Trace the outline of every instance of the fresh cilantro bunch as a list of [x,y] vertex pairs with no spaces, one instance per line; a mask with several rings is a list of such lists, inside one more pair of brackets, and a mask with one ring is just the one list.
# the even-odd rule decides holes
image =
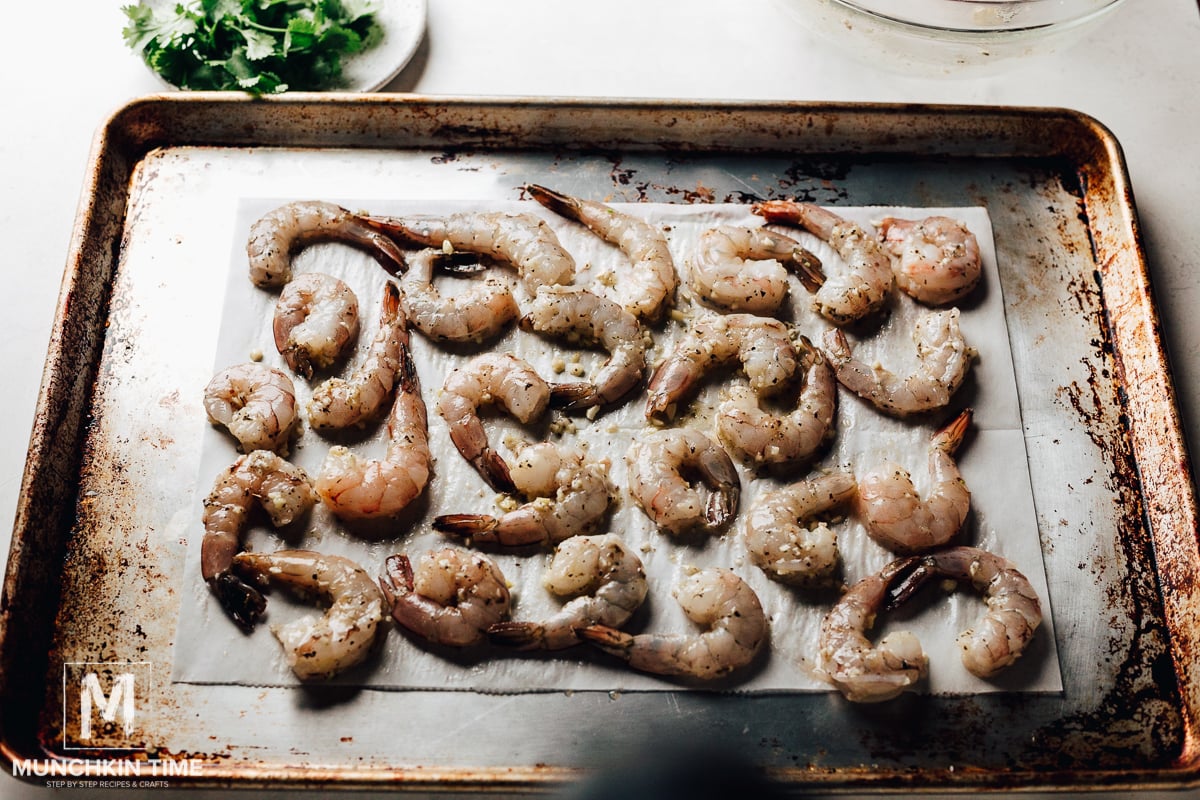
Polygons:
[[371,46],[381,38],[381,31],[373,16],[376,8],[372,0],[194,0],[152,7],[143,1],[123,9],[129,21],[123,32],[125,42],[133,51],[141,53],[147,64],[172,85],[190,90],[241,90],[265,94],[296,90],[336,89],[340,81],[343,57]]

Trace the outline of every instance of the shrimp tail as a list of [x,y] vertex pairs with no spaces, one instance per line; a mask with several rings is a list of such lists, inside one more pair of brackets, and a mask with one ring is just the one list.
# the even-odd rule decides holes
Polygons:
[[595,387],[587,383],[572,383],[568,384],[550,384],[550,403],[551,407],[570,411],[584,409],[596,405],[598,398]]
[[534,184],[528,184],[525,189],[538,203],[557,214],[572,220],[581,222],[580,206],[577,201],[570,197],[542,186]]
[[251,633],[266,609],[266,599],[257,589],[229,571],[222,571],[208,580],[209,585],[222,607],[243,632]]
[[591,625],[586,627],[578,629],[576,633],[581,639],[616,657],[629,661],[632,656],[632,651],[635,641],[632,635],[605,625]]
[[810,294],[814,294],[824,285],[826,278],[822,263],[818,257],[803,247],[796,247],[792,258],[784,262],[784,266],[789,269],[800,281],[802,285]]
[[936,565],[932,559],[913,556],[895,561],[886,568],[885,580],[889,588],[883,606],[884,612],[893,610],[904,604],[931,579],[939,574]]
[[509,494],[517,493],[517,488],[512,478],[508,465],[499,454],[491,448],[487,447],[471,460],[472,465],[494,491]]
[[706,506],[705,517],[713,529],[722,527],[735,513],[738,502],[739,492],[738,487],[720,487],[709,495]]
[[973,414],[973,409],[967,408],[940,430],[936,432],[932,438],[932,445],[949,455],[954,455],[961,444],[969,427]]
[[414,587],[414,575],[410,559],[406,555],[399,554],[388,557],[385,562],[385,574],[379,577],[380,588],[389,606],[394,606],[399,598],[412,592]]
[[536,623],[526,622],[503,621],[492,625],[486,630],[491,643],[520,650],[529,650],[539,648],[544,637],[542,626]]
[[491,515],[458,513],[436,516],[432,523],[432,527],[439,532],[458,537],[469,537],[476,541],[485,542],[495,542],[499,520]]

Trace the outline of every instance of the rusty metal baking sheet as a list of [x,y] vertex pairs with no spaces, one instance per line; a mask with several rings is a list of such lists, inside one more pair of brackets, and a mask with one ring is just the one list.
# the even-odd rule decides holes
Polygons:
[[[1175,785],[1195,778],[1196,501],[1119,147],[1098,123],[1069,111],[806,104],[748,105],[316,96],[267,101],[192,94],[146,99],[121,110],[98,136],[51,347],[5,584],[0,655],[4,748],[10,759],[118,754],[129,764],[186,762],[193,783],[372,785],[470,790],[543,787],[628,763],[650,741],[702,741],[790,785],[841,788]],[[206,423],[195,392],[210,377],[222,298],[233,206],[244,196],[511,199],[529,181],[604,200],[698,204],[792,197],[832,206],[985,207],[992,222],[1042,552],[1054,613],[1064,689],[1049,693],[903,697],[884,706],[852,706],[835,694],[549,692],[529,694],[193,685],[170,682],[191,509],[205,490],[194,485]],[[109,680],[123,672],[136,678],[134,731],[103,723],[84,741],[76,692],[89,670]],[[211,202],[214,230],[198,233],[186,221]]]

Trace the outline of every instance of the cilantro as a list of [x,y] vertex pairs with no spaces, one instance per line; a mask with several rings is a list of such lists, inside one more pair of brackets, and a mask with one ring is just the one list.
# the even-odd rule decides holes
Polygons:
[[149,5],[143,0],[123,9],[128,21],[123,31],[124,42],[168,82],[182,89],[211,90],[242,90],[263,94],[287,91],[337,88],[341,79],[343,57],[373,46],[382,36],[373,16],[376,9],[373,0],[190,0]]

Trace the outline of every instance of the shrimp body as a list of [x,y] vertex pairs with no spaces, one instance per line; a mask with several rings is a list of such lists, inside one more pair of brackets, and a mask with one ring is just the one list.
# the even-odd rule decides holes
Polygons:
[[918,221],[886,217],[879,224],[885,248],[895,257],[894,269],[896,281],[900,289],[920,302],[932,305],[945,305],[961,299],[971,292],[979,282],[982,272],[981,257],[977,238],[962,222],[943,216],[932,216]]
[[753,211],[770,221],[798,225],[828,243],[843,261],[846,269],[827,277],[814,296],[815,306],[820,314],[835,324],[842,325],[861,319],[881,309],[891,290],[894,280],[890,258],[876,238],[858,225],[814,204],[788,201],[768,201],[754,206]]
[[860,479],[858,493],[858,509],[870,536],[881,545],[895,552],[904,554],[924,551],[944,545],[956,535],[965,520],[970,507],[970,493],[953,458],[969,426],[972,413],[968,408],[931,438],[928,467],[932,488],[927,498],[923,499],[917,494],[908,472],[898,465],[889,463],[870,471]]
[[234,567],[243,574],[284,586],[307,596],[315,596],[331,603],[323,615],[306,617],[281,625],[272,626],[272,631],[282,646],[289,666],[302,681],[330,678],[360,663],[368,656],[379,632],[379,624],[384,618],[384,598],[370,575],[348,558],[303,550],[284,550],[273,553],[242,553],[234,558]]
[[574,536],[592,533],[602,521],[611,501],[613,487],[608,478],[610,463],[588,461],[582,449],[545,442],[524,447],[511,467],[510,476],[517,492],[530,500],[521,506],[498,517],[485,515],[453,514],[436,517],[432,526],[441,532],[468,537],[475,543],[494,543],[506,546],[519,546],[560,542]]
[[342,429],[361,424],[380,415],[395,387],[402,360],[408,352],[410,342],[407,330],[407,321],[400,307],[399,290],[389,281],[385,286],[378,330],[363,362],[348,379],[330,378],[315,388],[308,404],[309,423],[316,429]]
[[265,601],[257,590],[245,584],[231,572],[234,557],[241,548],[241,536],[253,504],[257,502],[266,512],[273,526],[279,528],[291,525],[310,510],[316,499],[311,483],[303,470],[271,451],[257,450],[240,457],[218,476],[210,493],[204,501],[202,521],[205,531],[201,548],[201,564],[202,576],[232,619],[245,630],[251,629],[265,608]]
[[[711,532],[718,530],[735,515],[740,492],[740,480],[732,461],[719,444],[698,430],[687,428],[648,431],[635,440],[626,456],[629,473],[629,491],[638,504],[658,527],[676,535],[698,529]],[[706,491],[697,490],[683,475],[685,470],[698,476]]]
[[913,337],[917,347],[918,365],[911,374],[900,376],[880,365],[870,366],[855,358],[843,333],[839,330],[827,330],[823,341],[839,382],[886,414],[903,417],[944,408],[964,381],[975,353],[967,344],[959,327],[959,309],[953,309],[925,314],[914,326]]
[[730,226],[718,226],[701,235],[698,252],[688,274],[688,286],[705,301],[726,311],[739,311],[770,316],[780,307],[788,294],[788,269],[794,271],[809,291],[816,291],[824,280],[819,259],[790,237],[762,228],[746,228]]
[[537,185],[525,187],[534,199],[554,212],[584,225],[606,241],[618,247],[631,261],[631,270],[616,288],[622,306],[640,320],[657,321],[672,301],[678,282],[675,266],[665,237],[659,228],[598,202],[571,197]]
[[463,343],[484,341],[498,335],[507,324],[517,317],[519,311],[508,283],[490,275],[476,282],[468,289],[454,296],[444,298],[432,282],[434,265],[446,257],[445,251],[429,248],[409,257],[407,269],[400,281],[402,291],[402,306],[411,324],[430,339]]
[[212,378],[204,392],[204,406],[211,422],[225,426],[238,442],[243,452],[248,453],[257,450],[277,450],[286,444],[297,421],[295,389],[291,380],[285,373],[258,363],[245,363],[226,368]]
[[493,489],[510,494],[516,491],[508,466],[502,458],[490,445],[478,411],[486,403],[497,403],[524,425],[546,413],[550,398],[550,387],[527,362],[509,354],[486,353],[474,358],[465,365],[450,371],[438,400],[438,410],[449,426],[451,438],[457,449]]
[[647,634],[631,635],[603,625],[590,626],[578,631],[581,637],[605,651],[627,661],[632,668],[656,674],[711,680],[725,676],[751,663],[769,636],[769,626],[759,599],[751,587],[730,570],[712,568],[699,571],[685,578],[672,593],[689,619],[706,630],[698,634]]
[[608,534],[600,536],[575,536],[565,540],[557,548],[543,581],[544,586],[557,597],[572,598],[555,614],[540,622],[499,622],[488,629],[489,638],[494,642],[524,649],[558,650],[578,644],[581,640],[576,632],[591,625],[601,625],[616,628],[624,624],[641,605],[647,593],[647,582],[642,562],[620,537]]
[[488,628],[504,619],[509,611],[510,595],[506,580],[497,565],[485,555],[453,547],[445,547],[423,554],[414,569],[407,555],[395,555],[387,558],[385,575],[380,578],[380,586],[390,607],[393,618],[401,625],[431,642],[463,648],[482,641]]
[[393,241],[369,225],[364,217],[331,203],[319,201],[301,201],[287,204],[270,211],[252,225],[247,246],[250,279],[257,287],[276,288],[287,284],[292,278],[292,256],[304,247],[317,241],[341,241],[357,246],[373,254],[387,270],[393,274],[402,270],[405,262],[403,253]]
[[856,494],[855,478],[851,473],[836,472],[790,484],[780,489],[764,493],[752,507],[744,529],[745,541],[752,560],[772,578],[787,584],[810,584],[827,578],[832,575],[839,561],[836,532],[824,521],[817,521],[818,515],[847,504]]
[[683,399],[694,392],[705,375],[720,365],[736,359],[740,361],[754,391],[763,396],[776,392],[790,381],[799,366],[799,356],[792,342],[790,328],[780,321],[748,314],[730,314],[703,318],[697,321],[690,332],[655,370],[649,383],[649,394],[646,407],[646,418],[674,417],[677,406]]
[[345,354],[359,332],[359,310],[357,298],[349,286],[337,278],[319,273],[306,273],[296,277],[285,285],[275,305],[273,331],[276,347],[291,369],[306,378],[312,377],[314,367],[327,369]]
[[528,314],[521,320],[522,326],[537,332],[587,346],[598,344],[611,355],[589,383],[557,384],[551,387],[551,404],[569,410],[583,410],[613,404],[625,397],[641,380],[646,367],[645,354],[646,344],[636,317],[616,303],[586,290],[565,286],[540,286],[530,304]]

